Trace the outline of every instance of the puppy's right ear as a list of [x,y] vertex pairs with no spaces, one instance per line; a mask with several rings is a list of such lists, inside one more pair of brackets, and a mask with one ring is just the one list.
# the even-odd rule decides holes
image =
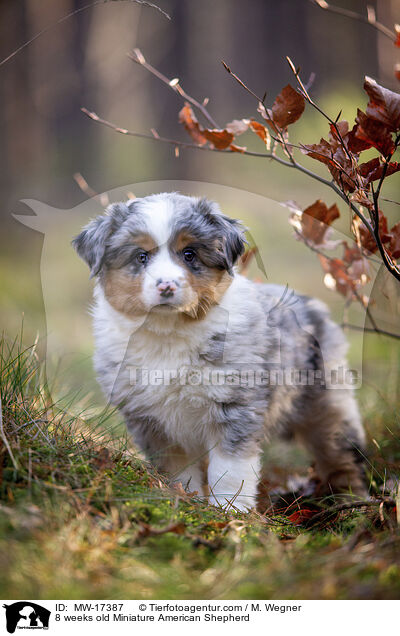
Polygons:
[[84,228],[80,234],[73,239],[72,244],[80,257],[89,265],[91,271],[90,278],[98,275],[101,269],[105,251],[106,242],[111,234],[112,227],[112,218],[107,215],[99,216],[93,220]]
[[133,206],[122,203],[111,204],[107,209],[106,214],[99,216],[90,222],[82,231],[79,235],[72,240],[72,244],[78,254],[89,266],[91,270],[90,278],[99,274],[102,267],[104,258],[107,241],[117,227],[122,224],[132,210]]

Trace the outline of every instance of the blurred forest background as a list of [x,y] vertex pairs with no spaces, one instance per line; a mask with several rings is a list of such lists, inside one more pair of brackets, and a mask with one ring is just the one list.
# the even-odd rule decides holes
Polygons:
[[[397,59],[394,44],[369,25],[324,11],[309,0],[252,0],[248,3],[238,0],[160,0],[159,6],[171,16],[171,21],[154,8],[127,1],[102,2],[56,25],[0,67],[0,133],[2,141],[0,159],[0,296],[2,325],[11,336],[19,331],[23,312],[25,341],[46,333],[46,319],[41,289],[40,260],[44,235],[20,224],[11,214],[33,214],[21,199],[37,199],[57,208],[70,209],[87,199],[72,176],[80,172],[95,191],[102,192],[138,182],[166,180],[183,181],[209,182],[242,189],[278,202],[293,199],[305,207],[321,196],[330,206],[335,200],[333,193],[302,175],[275,164],[235,154],[229,156],[186,149],[176,158],[173,147],[149,140],[125,137],[92,122],[79,109],[84,106],[121,126],[143,133],[155,128],[159,134],[188,141],[177,117],[183,102],[175,94],[127,57],[126,53],[139,46],[147,60],[170,78],[178,77],[186,91],[198,99],[209,97],[209,110],[222,124],[233,119],[257,115],[254,100],[222,69],[222,59],[259,95],[267,91],[267,105],[286,83],[296,84],[285,58],[288,54],[300,68],[304,79],[315,73],[311,94],[334,117],[343,108],[343,117],[353,121],[357,106],[364,107],[367,99],[361,87],[366,73],[393,91],[400,88],[392,70]],[[323,288],[321,269],[315,255],[293,240],[287,210],[279,208],[281,226],[264,223],[261,216],[243,208],[243,196],[236,209],[224,210],[248,223],[257,241],[271,246],[270,259],[271,282],[289,283],[306,292],[322,296],[333,307],[343,307],[343,298]],[[89,4],[82,0],[0,0],[0,59],[70,12]],[[337,0],[335,4],[366,15],[368,5],[374,8],[379,21],[391,27],[400,20],[400,0]],[[374,376],[382,360],[397,369],[398,349],[397,342],[371,336],[367,341]],[[309,109],[295,128],[297,136],[304,143],[313,143],[328,132],[326,122]],[[385,183],[385,196],[395,199],[397,174]],[[342,204],[341,231],[349,236],[348,216]],[[303,159],[314,170],[324,172],[324,167]],[[387,209],[388,218],[393,222],[399,210]],[[71,311],[85,313],[85,307],[71,304]],[[352,342],[360,342],[361,334],[351,333]],[[78,276],[87,276],[82,265]],[[392,383],[398,381],[397,371]]]

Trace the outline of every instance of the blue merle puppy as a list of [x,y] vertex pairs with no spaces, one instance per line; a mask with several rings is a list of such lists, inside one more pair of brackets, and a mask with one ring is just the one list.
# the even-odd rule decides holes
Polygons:
[[346,343],[341,329],[331,321],[326,307],[320,301],[292,293],[289,303],[281,299],[287,292],[281,286],[255,283],[238,274],[234,266],[244,249],[244,230],[240,223],[222,214],[216,203],[175,193],[163,193],[111,205],[105,214],[93,219],[72,242],[78,253],[87,263],[96,282],[94,296],[95,367],[99,381],[109,401],[120,408],[133,439],[153,463],[190,490],[208,496],[211,504],[225,505],[229,502],[241,511],[255,506],[260,470],[261,443],[275,432],[299,438],[313,454],[316,471],[326,491],[366,494],[360,460],[365,438],[345,359]]

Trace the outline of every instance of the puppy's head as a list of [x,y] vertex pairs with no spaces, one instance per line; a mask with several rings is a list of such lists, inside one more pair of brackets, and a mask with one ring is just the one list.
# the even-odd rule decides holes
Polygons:
[[243,229],[239,222],[223,215],[215,203],[174,193],[164,193],[110,206],[105,214],[91,221],[73,241],[75,249],[91,268],[91,276],[97,276],[111,305],[120,312],[132,317],[152,312],[178,312],[193,319],[202,318],[211,306],[216,304],[229,286],[233,275],[233,265],[244,250]]

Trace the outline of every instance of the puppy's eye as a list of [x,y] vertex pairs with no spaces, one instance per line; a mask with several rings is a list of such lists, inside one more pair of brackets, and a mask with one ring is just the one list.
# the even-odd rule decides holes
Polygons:
[[195,257],[195,253],[193,249],[188,249],[190,248],[183,250],[183,256],[185,261],[187,262],[191,262],[193,261]]
[[149,256],[147,252],[140,252],[136,257],[138,261],[142,264],[144,264],[148,262]]

